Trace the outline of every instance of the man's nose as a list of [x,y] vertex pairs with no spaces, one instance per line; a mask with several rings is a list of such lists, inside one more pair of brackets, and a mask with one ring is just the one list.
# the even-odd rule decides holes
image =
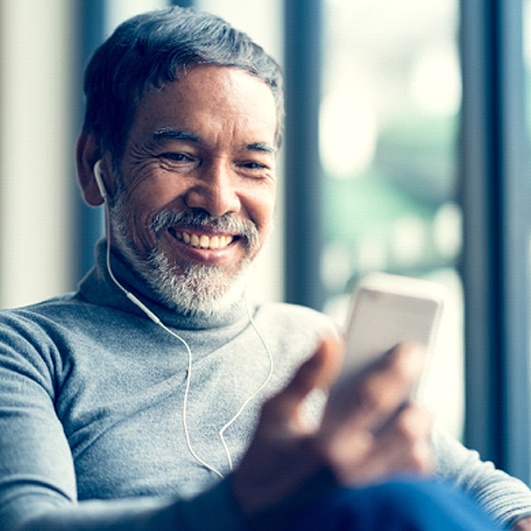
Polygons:
[[186,193],[185,200],[187,207],[192,208],[199,208],[205,210],[212,216],[218,217],[230,213],[236,213],[240,211],[241,206],[237,188],[237,177],[227,164],[220,161],[203,166],[198,173],[194,183]]

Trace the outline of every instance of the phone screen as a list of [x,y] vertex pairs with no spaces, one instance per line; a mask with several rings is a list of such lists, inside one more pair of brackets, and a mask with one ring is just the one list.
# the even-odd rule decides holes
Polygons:
[[[342,370],[336,382],[330,391],[326,414],[327,422],[342,422],[352,407],[349,400],[351,386],[355,384],[359,371],[381,357],[400,343],[409,342],[421,343],[429,350],[434,338],[437,325],[446,296],[445,289],[439,284],[421,279],[379,273],[370,275],[362,280],[352,297],[350,314],[347,319],[345,354]],[[412,394],[416,393],[417,385]]]
[[347,331],[346,344],[346,353],[344,370],[350,372],[375,359],[402,342],[413,341],[429,346],[440,305],[439,300],[401,294],[363,287],[358,290]]

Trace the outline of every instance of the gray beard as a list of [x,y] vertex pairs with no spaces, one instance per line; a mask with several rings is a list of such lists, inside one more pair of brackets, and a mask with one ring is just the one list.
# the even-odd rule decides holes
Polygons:
[[[168,307],[177,311],[194,315],[211,316],[228,310],[242,300],[246,288],[250,259],[244,259],[237,270],[231,274],[216,265],[192,264],[185,268],[172,266],[163,252],[157,248],[152,249],[148,257],[140,256],[127,233],[126,209],[122,198],[125,194],[118,194],[118,198],[109,213],[113,237],[118,250],[131,268],[138,274],[157,295],[162,303]],[[258,245],[256,240],[249,245]]]
[[185,270],[178,271],[168,263],[167,257],[157,249],[153,250],[148,259],[141,261],[128,245],[116,238],[118,248],[128,263],[146,282],[157,295],[162,303],[179,312],[205,316],[214,315],[229,309],[240,301],[244,295],[247,279],[248,263],[240,270],[238,275],[232,278],[227,278],[227,273],[214,266],[200,265],[192,265]]

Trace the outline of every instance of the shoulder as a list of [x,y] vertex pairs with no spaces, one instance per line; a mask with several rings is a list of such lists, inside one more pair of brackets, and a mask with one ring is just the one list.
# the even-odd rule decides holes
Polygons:
[[255,312],[255,319],[272,330],[288,331],[292,334],[311,335],[320,335],[330,333],[337,333],[339,326],[333,319],[320,312],[310,308],[298,305],[283,303],[270,303],[257,306]]
[[33,304],[20,307],[4,309],[0,310],[0,329],[13,328],[18,328],[23,329],[30,326],[33,331],[38,324],[52,318],[62,308],[69,307],[73,298],[73,294],[68,294],[63,296],[57,297]]
[[18,385],[27,390],[33,387],[28,382],[36,383],[44,388],[51,397],[54,391],[55,375],[62,365],[62,361],[57,346],[57,338],[61,335],[60,328],[66,329],[60,317],[51,308],[58,306],[63,307],[71,297],[67,296],[19,308],[4,309],[0,311],[0,372],[4,380],[12,385]]
[[41,332],[63,326],[71,326],[73,321],[78,319],[82,319],[84,314],[88,311],[90,305],[82,301],[73,292],[65,295],[53,298],[37,303],[17,308],[12,308],[0,310],[0,331],[16,330],[22,333],[26,331],[32,335],[37,335]]
[[92,323],[95,315],[103,313],[93,306],[81,300],[74,294],[65,295],[27,306],[0,310],[0,362],[16,358],[41,365],[44,363],[50,370],[58,367],[64,352],[69,352],[73,338],[78,338],[94,329]]

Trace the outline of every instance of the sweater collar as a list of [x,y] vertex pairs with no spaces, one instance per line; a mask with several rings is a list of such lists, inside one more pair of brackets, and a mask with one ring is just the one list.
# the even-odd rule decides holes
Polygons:
[[[111,267],[114,275],[123,287],[134,295],[165,324],[176,328],[194,330],[212,328],[217,328],[233,324],[242,319],[247,320],[245,302],[244,298],[228,309],[210,315],[183,313],[172,309],[163,304],[155,293],[124,261],[119,254],[111,250]],[[102,239],[95,246],[95,264],[79,285],[79,292],[82,298],[92,303],[115,308],[135,315],[146,316],[144,312],[133,303],[112,280],[107,270],[106,259],[106,240]]]

